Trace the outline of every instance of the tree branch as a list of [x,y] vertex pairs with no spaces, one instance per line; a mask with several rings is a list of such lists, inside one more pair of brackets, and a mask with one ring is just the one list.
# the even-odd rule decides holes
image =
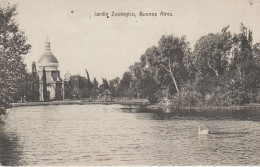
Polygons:
[[171,68],[170,64],[171,66],[170,58],[168,59],[169,61],[167,62],[169,62],[168,66],[169,66],[171,76],[175,85],[177,91],[179,94],[179,89],[176,82],[175,78],[171,69]]
[[159,64],[163,67],[164,67],[165,70],[170,73],[170,70],[167,69],[165,65],[161,64]]
[[208,59],[207,63],[209,67],[213,70],[217,77],[218,76],[219,76],[217,69],[216,71],[210,64]]

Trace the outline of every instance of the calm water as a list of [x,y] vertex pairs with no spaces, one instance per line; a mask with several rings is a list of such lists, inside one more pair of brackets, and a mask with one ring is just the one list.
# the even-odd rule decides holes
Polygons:
[[[260,111],[243,111],[233,112],[229,111],[217,112],[178,112],[176,111],[169,113],[157,110],[152,111],[139,108],[119,105],[66,105],[60,106],[19,107],[11,109],[8,117],[4,122],[0,123],[0,162],[4,165],[260,165]],[[213,134],[199,136],[197,132],[199,123],[200,126],[211,130]]]

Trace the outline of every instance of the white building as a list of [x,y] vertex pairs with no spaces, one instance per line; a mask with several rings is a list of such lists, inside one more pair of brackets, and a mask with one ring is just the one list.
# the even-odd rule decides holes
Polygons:
[[57,59],[52,53],[50,47],[50,43],[48,37],[45,43],[45,50],[43,54],[40,58],[38,62],[38,71],[39,81],[40,101],[44,101],[43,94],[43,79],[42,81],[43,73],[43,69],[45,69],[46,73],[47,92],[49,101],[50,100],[63,100],[64,98],[64,85],[63,81],[60,77],[60,72],[58,69],[59,64]]

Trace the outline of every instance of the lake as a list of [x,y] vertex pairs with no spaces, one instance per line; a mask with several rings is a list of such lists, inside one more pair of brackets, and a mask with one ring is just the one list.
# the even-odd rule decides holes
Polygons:
[[[188,111],[184,112],[176,111],[150,110],[134,106],[112,105],[52,105],[44,106],[16,107],[8,110],[10,115],[0,123],[0,161],[2,165],[88,165],[260,165],[260,112],[255,110],[243,111]],[[208,129],[213,133],[206,135],[198,135],[198,124],[203,129]]]

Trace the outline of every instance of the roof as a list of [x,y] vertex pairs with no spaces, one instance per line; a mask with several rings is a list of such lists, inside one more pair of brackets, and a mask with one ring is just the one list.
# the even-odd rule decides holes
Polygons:
[[40,64],[54,64],[52,63],[58,64],[58,60],[57,59],[52,53],[50,47],[50,42],[48,38],[48,36],[45,43],[45,51],[44,53],[40,58],[38,62]]
[[45,63],[43,64],[48,63],[58,63],[58,61],[56,57],[50,52],[45,52],[40,58],[38,62],[39,63],[43,63],[41,64]]

